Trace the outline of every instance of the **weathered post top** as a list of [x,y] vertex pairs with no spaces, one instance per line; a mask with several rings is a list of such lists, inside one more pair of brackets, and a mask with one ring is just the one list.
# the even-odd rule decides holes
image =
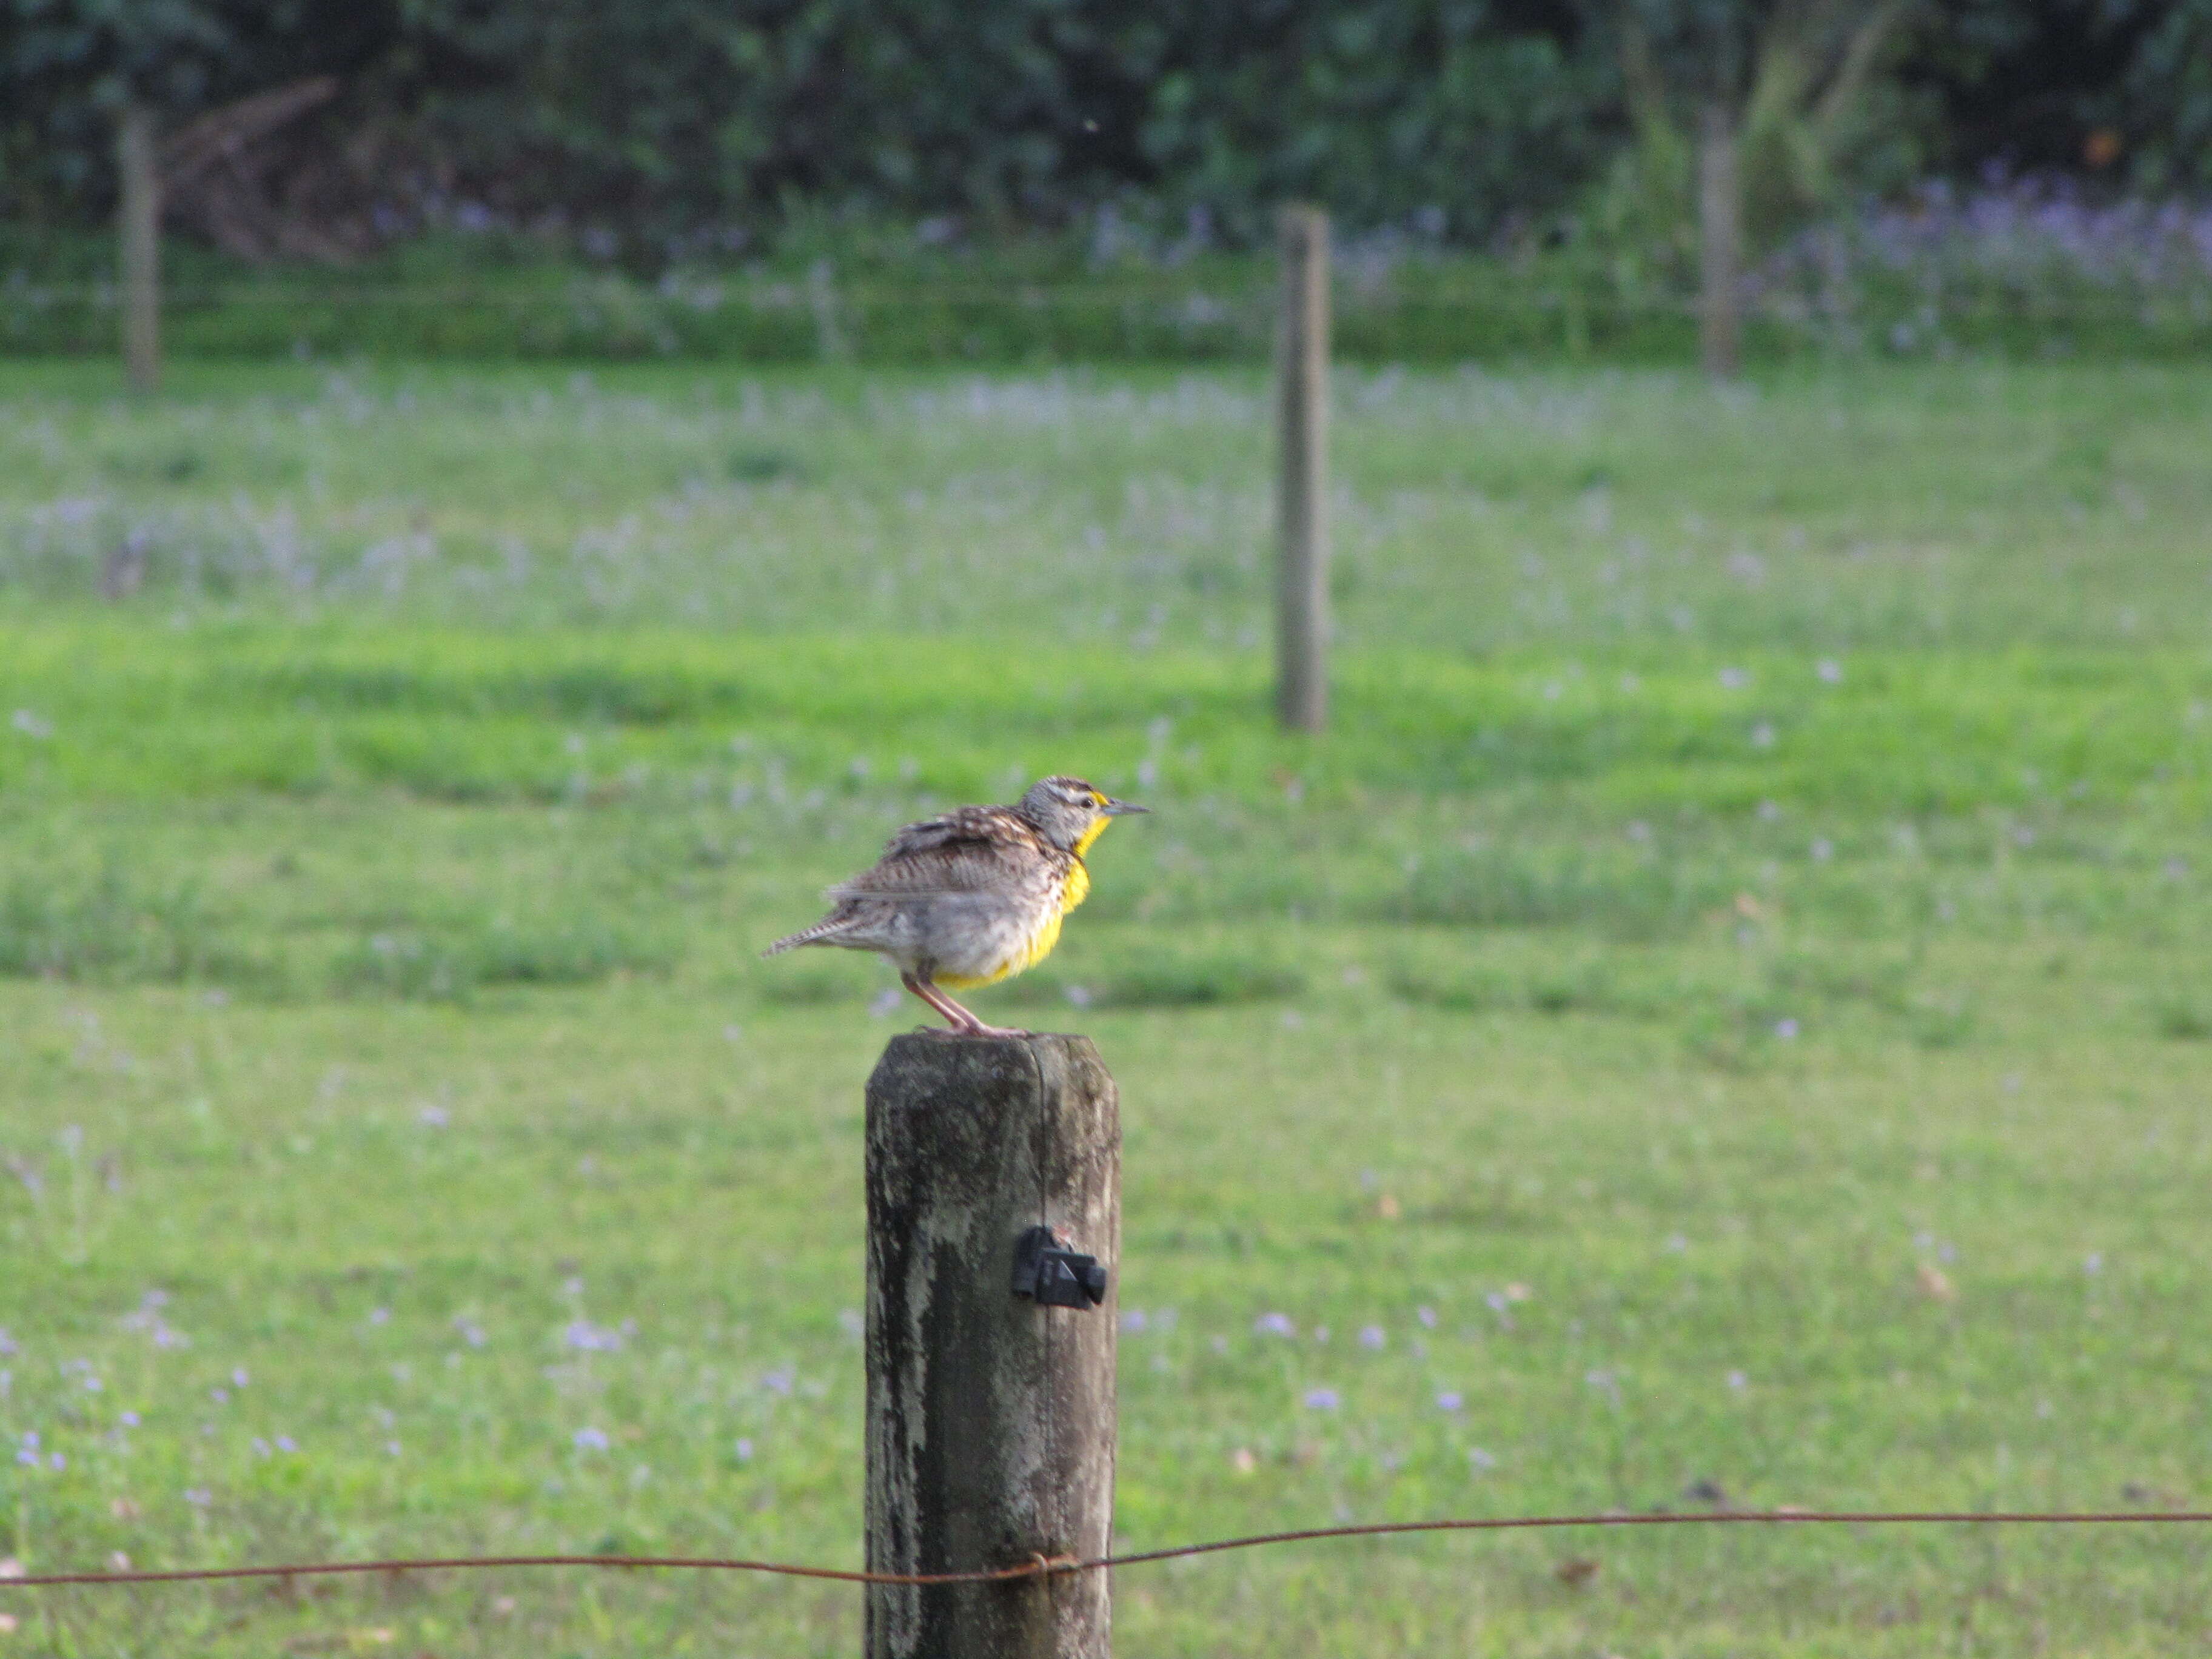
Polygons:
[[[927,1573],[983,1570],[1108,1553],[1111,1523],[1119,1249],[1119,1126],[1117,1091],[1088,1038],[1066,1035],[991,1040],[925,1031],[894,1038],[869,1081],[866,1097],[867,1312],[866,1561],[871,1571]],[[1090,1572],[980,1585],[870,1588],[865,1647],[870,1659],[1109,1659],[1107,1577]],[[1058,1302],[1036,1285],[1038,1251],[1048,1243],[1076,1262]]]

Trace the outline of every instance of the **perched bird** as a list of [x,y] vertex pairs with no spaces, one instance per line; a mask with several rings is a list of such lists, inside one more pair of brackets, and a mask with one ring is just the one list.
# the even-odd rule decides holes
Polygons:
[[1150,810],[1110,798],[1081,779],[1054,775],[1039,781],[1012,806],[968,806],[900,829],[872,868],[827,891],[834,907],[822,921],[769,945],[765,957],[808,945],[876,951],[898,969],[904,987],[944,1016],[957,1035],[988,1036],[1027,1035],[985,1024],[943,991],[988,985],[1032,967],[1054,949],[1066,915],[1084,901],[1091,886],[1085,855],[1114,817]]

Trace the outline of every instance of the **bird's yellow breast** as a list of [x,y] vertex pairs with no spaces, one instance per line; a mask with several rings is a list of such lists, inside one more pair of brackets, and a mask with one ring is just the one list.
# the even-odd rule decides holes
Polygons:
[[1073,862],[1050,909],[1036,928],[988,972],[976,976],[938,973],[935,982],[955,990],[988,986],[1033,967],[1048,957],[1056,946],[1066,915],[1085,900],[1091,888],[1087,869],[1079,855]]
[[939,971],[934,982],[949,988],[960,990],[990,985],[1036,965],[1051,953],[1060,938],[1066,907],[1048,915],[1037,928],[1019,943],[1008,956],[981,975],[957,975]]

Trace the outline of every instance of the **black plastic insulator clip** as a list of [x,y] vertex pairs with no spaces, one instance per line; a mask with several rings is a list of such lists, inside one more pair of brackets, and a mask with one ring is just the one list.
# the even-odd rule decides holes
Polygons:
[[1015,1294],[1030,1297],[1041,1305],[1087,1310],[1103,1302],[1109,1285],[1108,1269],[1095,1257],[1070,1250],[1048,1226],[1038,1225],[1025,1231],[1017,1243],[1012,1285]]

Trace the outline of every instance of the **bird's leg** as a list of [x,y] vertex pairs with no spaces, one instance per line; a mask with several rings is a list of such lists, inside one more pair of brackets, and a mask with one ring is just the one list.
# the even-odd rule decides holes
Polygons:
[[969,1035],[980,1023],[974,1016],[937,989],[933,984],[910,973],[902,971],[901,977],[902,986],[944,1017],[957,1032]]
[[903,971],[901,976],[904,987],[939,1012],[948,1021],[956,1034],[963,1036],[1007,1038],[1026,1037],[1033,1034],[1027,1031],[989,1026],[947,995],[927,979]]

